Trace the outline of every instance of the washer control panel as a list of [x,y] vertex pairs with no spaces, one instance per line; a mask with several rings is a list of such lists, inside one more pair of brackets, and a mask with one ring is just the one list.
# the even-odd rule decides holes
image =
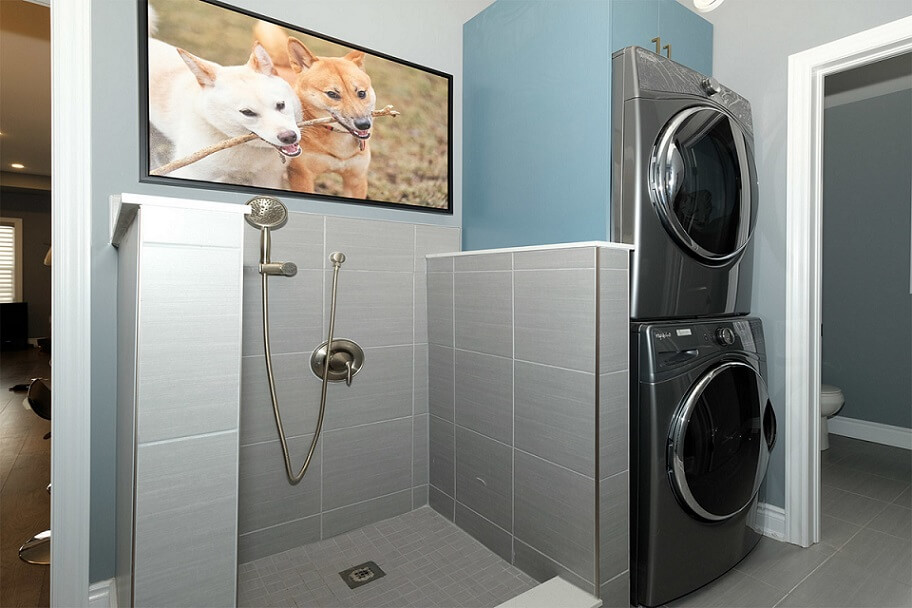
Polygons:
[[640,356],[647,355],[647,360],[654,370],[668,370],[688,365],[707,356],[717,355],[732,351],[756,353],[765,358],[761,320],[751,317],[742,317],[730,319],[666,322],[639,325],[641,350],[644,345],[647,352],[641,351]]

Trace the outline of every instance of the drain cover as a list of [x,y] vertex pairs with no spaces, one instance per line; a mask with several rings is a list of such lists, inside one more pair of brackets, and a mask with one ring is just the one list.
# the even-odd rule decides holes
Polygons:
[[339,573],[342,578],[349,587],[353,589],[385,576],[385,572],[373,561],[369,561]]

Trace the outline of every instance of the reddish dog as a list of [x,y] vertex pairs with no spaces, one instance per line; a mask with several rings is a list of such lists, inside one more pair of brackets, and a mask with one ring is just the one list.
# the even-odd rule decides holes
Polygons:
[[289,186],[295,191],[314,192],[315,179],[323,173],[338,173],[343,179],[343,197],[366,199],[368,169],[371,157],[369,142],[376,99],[370,78],[364,68],[364,52],[352,51],[342,57],[317,57],[298,39],[286,36],[278,26],[260,21],[254,31],[256,37],[265,47],[273,61],[276,72],[290,83],[301,103],[303,120],[332,116],[337,122],[329,124],[303,127],[300,145],[303,153],[290,161],[288,171]]

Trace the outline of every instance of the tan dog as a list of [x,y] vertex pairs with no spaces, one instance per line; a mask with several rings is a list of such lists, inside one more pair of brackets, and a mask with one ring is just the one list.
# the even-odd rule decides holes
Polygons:
[[369,142],[376,99],[370,78],[364,69],[364,52],[352,51],[342,57],[317,57],[299,40],[293,37],[286,37],[279,27],[260,21],[255,28],[255,36],[269,52],[277,74],[288,80],[301,102],[303,121],[330,116],[338,121],[329,125],[303,127],[301,141],[302,154],[289,163],[288,174],[291,189],[303,192],[314,192],[316,178],[323,173],[338,173],[343,179],[342,196],[362,199],[367,197],[367,177],[371,156]]

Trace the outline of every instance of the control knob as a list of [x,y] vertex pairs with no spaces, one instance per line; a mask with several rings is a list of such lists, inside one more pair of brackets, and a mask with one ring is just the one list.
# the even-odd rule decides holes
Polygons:
[[722,89],[720,84],[714,77],[708,77],[703,79],[701,83],[701,87],[706,94],[711,96],[720,93]]
[[728,327],[721,327],[716,330],[715,335],[716,340],[719,344],[724,346],[728,346],[733,344],[735,340],[735,335],[732,329]]

